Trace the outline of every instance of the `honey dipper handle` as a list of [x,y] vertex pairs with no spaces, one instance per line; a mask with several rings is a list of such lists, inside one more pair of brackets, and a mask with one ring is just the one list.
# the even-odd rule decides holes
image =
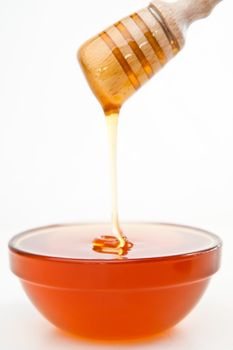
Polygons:
[[199,19],[207,17],[218,3],[223,0],[178,0],[171,2],[164,0],[153,0],[150,6],[157,8],[164,16],[168,20],[172,17],[176,19],[177,23],[181,26],[183,25],[187,27],[193,22]]
[[208,16],[216,5],[223,0],[180,0],[177,2],[177,6],[182,10],[184,16],[183,21],[184,19],[187,25],[188,25],[197,20]]

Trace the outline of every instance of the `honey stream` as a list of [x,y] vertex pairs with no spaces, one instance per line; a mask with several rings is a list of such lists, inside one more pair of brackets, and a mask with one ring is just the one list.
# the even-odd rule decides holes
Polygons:
[[112,207],[112,236],[104,235],[98,238],[93,241],[93,249],[98,252],[106,253],[123,255],[127,254],[128,250],[134,246],[128,240],[121,230],[119,222],[118,205],[118,198],[117,175],[117,141],[119,113],[114,113],[109,115],[106,114],[106,121],[109,143],[109,157],[111,185]]

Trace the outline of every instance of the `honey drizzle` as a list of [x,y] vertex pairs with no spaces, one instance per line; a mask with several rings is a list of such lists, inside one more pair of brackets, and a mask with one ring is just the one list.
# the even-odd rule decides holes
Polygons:
[[111,183],[112,205],[112,232],[114,236],[109,236],[103,235],[93,241],[93,249],[98,252],[105,253],[123,255],[127,254],[128,250],[133,246],[124,235],[120,228],[119,221],[118,210],[117,171],[117,140],[118,124],[119,114],[115,113],[110,115],[106,115],[106,122],[108,134],[109,141],[110,169]]
[[108,134],[109,141],[110,169],[111,183],[112,205],[112,231],[115,236],[118,237],[120,243],[118,247],[122,247],[126,244],[119,225],[118,208],[118,203],[117,180],[117,140],[118,124],[118,120],[119,114],[113,114],[106,117],[106,122]]

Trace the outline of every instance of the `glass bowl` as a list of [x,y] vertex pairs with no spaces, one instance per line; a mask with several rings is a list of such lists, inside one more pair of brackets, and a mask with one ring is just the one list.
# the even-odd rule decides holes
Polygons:
[[122,224],[122,230],[134,245],[125,257],[112,254],[103,254],[96,252],[92,249],[92,241],[96,236],[111,234],[111,225],[98,223],[99,224],[76,224],[49,226],[28,231],[15,236],[9,243],[10,262],[12,271],[18,276],[30,300],[47,319],[56,326],[64,330],[84,338],[104,340],[118,340],[123,341],[148,337],[164,331],[175,325],[185,317],[197,303],[203,294],[213,274],[219,269],[222,243],[217,236],[205,231],[186,226],[154,223],[130,223]]

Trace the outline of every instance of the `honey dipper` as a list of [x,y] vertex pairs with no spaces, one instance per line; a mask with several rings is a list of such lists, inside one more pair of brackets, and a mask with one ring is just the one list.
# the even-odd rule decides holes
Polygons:
[[159,0],[154,0],[149,6],[134,13],[111,26],[101,33],[88,41],[81,47],[78,53],[78,57],[88,82],[92,90],[98,99],[102,106],[106,115],[114,113],[118,113],[121,106],[128,98],[157,72],[184,47],[185,39],[185,31],[193,21],[203,18],[209,15],[212,10],[221,0],[179,0],[171,2]]

